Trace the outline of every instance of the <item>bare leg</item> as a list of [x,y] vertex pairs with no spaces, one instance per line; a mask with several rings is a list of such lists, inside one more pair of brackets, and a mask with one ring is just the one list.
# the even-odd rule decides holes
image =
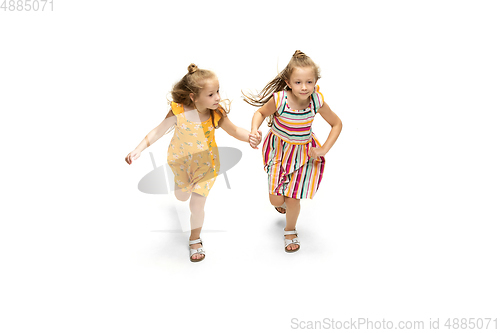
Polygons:
[[175,184],[175,191],[174,191],[176,198],[180,201],[186,201],[190,198],[191,194],[191,192],[186,192],[182,191],[180,187],[179,188],[177,184]]
[[285,197],[272,194],[269,194],[269,198],[272,205],[276,207],[281,213],[285,213],[285,209],[281,207],[285,201]]
[[[290,197],[285,197],[285,202],[287,207],[286,212],[286,224],[285,231],[291,231],[295,230],[297,221],[300,211],[300,199],[288,198]],[[298,245],[294,244],[287,245],[287,250],[294,250],[298,248]],[[296,235],[285,235],[285,239],[292,239],[296,237]]]
[[[192,240],[198,239],[200,237],[201,229],[203,225],[204,219],[204,208],[206,200],[206,197],[200,195],[196,193],[192,193],[191,196],[190,205],[191,215],[190,219],[191,225],[191,234],[189,239]],[[200,254],[193,255],[193,259],[200,259],[204,257],[204,255]],[[201,248],[201,244],[195,244],[189,246],[193,249]]]

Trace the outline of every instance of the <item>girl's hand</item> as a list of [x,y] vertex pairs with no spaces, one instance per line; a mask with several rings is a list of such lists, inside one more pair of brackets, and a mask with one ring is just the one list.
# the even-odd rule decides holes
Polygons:
[[251,147],[255,149],[258,149],[258,147],[257,147],[260,143],[262,139],[262,133],[259,129],[258,131],[251,132],[249,135],[249,142]]
[[136,150],[134,150],[126,156],[125,161],[130,165],[132,162],[132,160],[135,160],[139,158],[141,154],[141,152]]
[[315,159],[321,156],[324,156],[326,153],[323,147],[312,147],[314,148],[310,148],[308,152],[309,157]]

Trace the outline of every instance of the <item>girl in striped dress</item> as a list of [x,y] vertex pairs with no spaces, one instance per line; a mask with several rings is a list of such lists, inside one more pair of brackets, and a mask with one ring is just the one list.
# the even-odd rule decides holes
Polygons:
[[[259,128],[266,117],[271,128],[264,140],[262,150],[265,170],[268,174],[269,192],[270,201],[277,211],[286,215],[286,225],[284,231],[285,252],[295,252],[301,247],[297,236],[296,225],[300,210],[300,199],[313,198],[318,189],[322,179],[325,162],[324,156],[335,143],[342,129],[342,124],[339,118],[324,101],[323,95],[319,92],[319,88],[316,84],[320,76],[318,67],[310,58],[300,51],[296,51],[286,68],[267,84],[258,96],[248,94],[244,95],[244,100],[251,105],[260,107],[252,118],[251,135],[260,136]],[[332,127],[326,142],[322,146],[310,128],[316,114],[320,114]]]

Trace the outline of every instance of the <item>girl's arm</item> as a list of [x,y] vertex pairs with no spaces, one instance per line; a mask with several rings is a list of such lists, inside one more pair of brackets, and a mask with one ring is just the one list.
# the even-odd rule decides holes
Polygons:
[[311,158],[316,158],[320,156],[323,156],[329,151],[336,141],[342,129],[342,123],[340,119],[330,108],[326,102],[322,106],[317,112],[329,123],[332,128],[327,139],[322,147],[312,148],[308,151]]
[[132,164],[132,160],[135,160],[140,157],[141,152],[145,149],[151,145],[164,135],[169,128],[173,126],[176,122],[176,118],[171,109],[166,118],[159,124],[159,125],[149,132],[146,136],[134,150],[126,156],[125,160],[128,164]]
[[253,145],[251,143],[252,148],[257,148],[257,146],[260,142],[262,138],[262,132],[258,130],[265,118],[271,115],[276,111],[275,102],[273,97],[263,106],[257,110],[252,118],[251,127],[250,138],[253,140],[258,141],[258,143]]
[[256,111],[252,119],[251,128],[251,132],[252,134],[256,134],[258,130],[265,118],[273,114],[276,110],[275,104],[274,97],[273,97],[263,106]]
[[238,127],[231,122],[227,116],[225,114],[224,119],[220,124],[220,127],[230,135],[237,139],[241,141],[248,142],[253,147],[251,148],[257,149],[256,144],[257,146],[259,142],[260,144],[260,140],[256,141],[256,139],[250,137],[250,132],[240,127]]

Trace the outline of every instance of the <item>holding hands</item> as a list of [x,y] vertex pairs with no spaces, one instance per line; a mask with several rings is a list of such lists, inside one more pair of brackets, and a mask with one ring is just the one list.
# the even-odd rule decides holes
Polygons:
[[249,143],[252,148],[257,149],[259,148],[257,147],[260,143],[262,139],[262,132],[259,130],[255,131],[250,132],[249,137]]

